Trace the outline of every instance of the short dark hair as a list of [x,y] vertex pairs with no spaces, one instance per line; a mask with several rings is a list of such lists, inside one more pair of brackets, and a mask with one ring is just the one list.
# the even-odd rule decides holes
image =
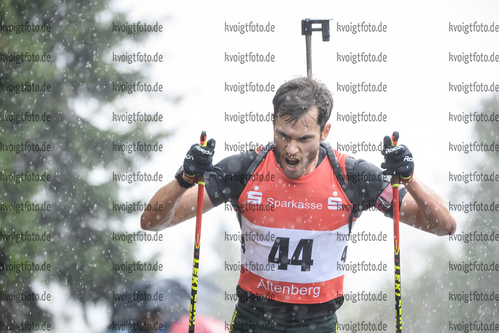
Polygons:
[[300,77],[286,82],[279,87],[273,99],[274,111],[274,120],[278,117],[289,117],[285,120],[288,122],[297,121],[315,105],[318,110],[318,118],[316,119],[322,131],[329,120],[333,106],[333,98],[331,93],[325,85],[317,81],[307,77]]

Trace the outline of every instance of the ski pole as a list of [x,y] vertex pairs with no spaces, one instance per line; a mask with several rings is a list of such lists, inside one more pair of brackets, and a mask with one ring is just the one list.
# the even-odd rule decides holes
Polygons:
[[[198,278],[199,269],[200,249],[201,225],[202,219],[203,201],[205,181],[205,176],[201,177],[198,177],[198,188],[197,201],[196,216],[195,239],[194,246],[193,267],[191,289],[191,298],[189,320],[189,333],[194,333],[195,325],[195,320],[197,300]],[[207,139],[206,132],[202,131],[200,139],[200,147],[207,147]]]
[[[391,178],[391,183],[393,194],[393,211],[394,233],[394,262],[395,284],[395,321],[396,333],[402,333],[402,328],[401,285],[401,279],[400,268],[401,264],[400,257],[400,247],[399,224],[399,177],[395,175]],[[391,138],[387,136],[384,139],[384,144],[386,147],[391,146],[397,146],[399,137],[399,133],[394,131]]]
[[[312,31],[322,31],[322,37],[323,41],[329,41],[330,38],[329,19],[319,20],[304,19],[301,21],[302,25],[302,35],[305,35],[306,47],[307,74],[307,78],[312,78],[312,62],[311,41]],[[322,26],[319,28],[314,28],[313,25],[316,25],[319,24]]]

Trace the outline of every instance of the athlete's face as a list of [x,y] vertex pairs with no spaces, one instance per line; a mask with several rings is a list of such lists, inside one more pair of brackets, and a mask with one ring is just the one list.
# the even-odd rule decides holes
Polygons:
[[331,124],[327,124],[322,132],[317,121],[318,109],[314,106],[297,121],[286,122],[286,117],[277,117],[274,122],[274,139],[276,156],[285,174],[290,178],[297,178],[307,174],[314,170],[318,161],[319,143],[325,140],[329,132]]

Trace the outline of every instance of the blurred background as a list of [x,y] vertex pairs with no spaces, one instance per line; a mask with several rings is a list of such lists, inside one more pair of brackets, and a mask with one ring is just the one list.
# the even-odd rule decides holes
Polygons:
[[[313,76],[328,85],[335,98],[329,142],[336,148],[378,165],[383,161],[379,151],[353,151],[350,147],[363,142],[378,145],[384,136],[396,130],[415,158],[417,178],[437,191],[447,201],[458,224],[455,238],[437,237],[403,225],[401,231],[403,329],[421,332],[448,332],[471,322],[490,324],[496,319],[499,296],[498,271],[497,209],[483,209],[499,204],[496,176],[499,151],[452,151],[451,146],[473,143],[498,144],[499,121],[465,121],[468,114],[499,115],[498,92],[451,92],[449,86],[472,83],[499,84],[499,62],[451,61],[451,56],[472,54],[499,55],[498,32],[463,32],[471,24],[499,26],[497,1],[420,1],[416,4],[391,1],[280,1],[267,2],[193,1],[5,1],[0,5],[1,90],[0,95],[0,323],[6,325],[25,323],[51,328],[55,332],[109,332],[129,329],[125,324],[135,320],[162,323],[163,332],[173,332],[184,324],[189,304],[195,220],[158,233],[140,231],[139,216],[152,195],[173,177],[190,145],[196,142],[202,129],[217,140],[215,161],[272,140],[272,126],[267,116],[261,121],[232,121],[247,114],[269,115],[274,92],[232,92],[227,87],[251,82],[277,87],[289,79],[306,75],[305,41],[301,33],[301,19],[331,19],[331,41],[323,42],[318,34],[312,36]],[[388,271],[346,273],[345,284],[346,302],[338,313],[342,331],[351,332],[359,320],[394,327],[393,246],[392,222],[376,212],[366,212],[356,224],[353,233],[386,234],[386,240],[350,242],[347,262],[387,263]],[[198,315],[207,332],[224,332],[234,309],[238,272],[230,268],[239,263],[239,242],[232,240],[240,229],[231,208],[222,205],[203,217]],[[340,61],[341,56],[361,53],[386,54],[386,63],[355,63]],[[387,85],[386,93],[344,92],[339,87],[362,82]],[[125,92],[115,86],[135,82],[164,86],[161,92]],[[345,122],[343,116],[361,112],[386,115],[385,122]],[[272,62],[234,62],[231,56],[250,52],[275,56]],[[386,32],[344,32],[339,28],[362,23],[387,26]],[[161,32],[124,32],[112,27],[137,24],[163,27]],[[138,54],[162,55],[162,61],[127,63],[117,57]],[[274,27],[271,32],[232,32],[230,27],[255,24]],[[139,142],[158,147],[154,152],[123,151],[122,147]],[[122,121],[137,113],[163,116],[162,121]],[[127,181],[139,172],[158,176],[151,181]],[[150,271],[127,269],[138,262],[155,267]],[[367,293],[386,296],[380,301],[358,299]],[[14,91],[19,85],[34,87],[31,91]],[[465,179],[470,173],[494,176]],[[21,143],[34,148],[15,152]]]

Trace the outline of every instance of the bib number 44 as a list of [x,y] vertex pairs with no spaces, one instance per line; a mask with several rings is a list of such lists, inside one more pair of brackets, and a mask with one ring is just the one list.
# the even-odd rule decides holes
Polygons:
[[279,270],[287,270],[289,265],[301,266],[301,271],[310,271],[313,262],[312,255],[313,239],[301,239],[294,250],[293,255],[289,259],[289,238],[283,237],[277,237],[275,240],[268,257],[268,262],[277,264]]

